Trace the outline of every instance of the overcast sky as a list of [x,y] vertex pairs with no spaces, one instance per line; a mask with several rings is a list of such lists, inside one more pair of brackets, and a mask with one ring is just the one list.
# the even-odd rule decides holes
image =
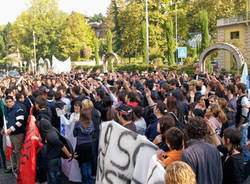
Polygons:
[[[59,9],[64,11],[65,12],[69,13],[74,10],[75,11],[82,13],[86,15],[91,16],[94,14],[100,13],[105,14],[108,6],[110,5],[111,0],[59,0]],[[28,7],[30,0],[0,0],[0,25],[2,25],[15,21],[16,17],[23,11],[25,11]]]

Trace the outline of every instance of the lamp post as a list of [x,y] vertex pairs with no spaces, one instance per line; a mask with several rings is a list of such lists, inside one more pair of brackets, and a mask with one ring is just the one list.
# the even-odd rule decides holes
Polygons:
[[181,3],[178,1],[174,3],[175,2],[171,1],[171,5],[175,5],[175,13],[176,13],[175,18],[176,20],[175,21],[176,25],[175,23],[176,29],[176,64],[178,60],[178,55],[177,51],[178,47],[178,26],[177,11],[177,4]]
[[149,39],[148,24],[148,4],[147,0],[146,1],[146,50],[147,64],[149,64]]

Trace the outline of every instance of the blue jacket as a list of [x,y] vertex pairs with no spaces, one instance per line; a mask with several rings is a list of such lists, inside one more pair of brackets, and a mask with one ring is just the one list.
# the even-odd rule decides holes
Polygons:
[[22,108],[18,105],[15,103],[11,109],[5,107],[5,115],[7,123],[7,129],[10,128],[12,130],[11,135],[15,135],[17,134],[24,133],[26,122],[25,124],[24,117],[24,112]]
[[92,121],[90,125],[88,128],[89,129],[84,129],[81,122],[77,122],[76,124],[75,122],[75,128],[74,126],[73,134],[77,139],[77,145],[87,143],[92,143],[92,136],[94,132],[94,125]]

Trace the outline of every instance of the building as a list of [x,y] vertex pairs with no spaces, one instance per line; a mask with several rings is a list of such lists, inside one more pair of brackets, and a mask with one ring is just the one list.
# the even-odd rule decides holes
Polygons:
[[[247,11],[248,13],[244,15],[239,15],[235,18],[222,18],[217,20],[217,36],[218,42],[224,42],[232,44],[238,48],[242,53],[246,62],[250,65],[250,16],[249,11]],[[219,64],[219,68],[224,68],[228,71],[230,71],[235,64],[234,58],[233,58],[232,54],[226,51],[220,50],[219,49],[217,59]],[[248,0],[247,4],[248,10],[249,10],[250,6],[250,0]]]
[[106,28],[105,24],[101,22],[102,23],[96,22],[92,22],[87,24],[90,26],[91,26],[95,33],[97,38],[104,38],[106,35]]

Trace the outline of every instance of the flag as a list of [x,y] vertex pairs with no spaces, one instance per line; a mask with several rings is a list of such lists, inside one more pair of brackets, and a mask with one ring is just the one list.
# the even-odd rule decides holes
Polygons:
[[22,147],[20,156],[19,165],[19,169],[17,173],[18,174],[17,179],[17,184],[35,184],[36,168],[36,155],[40,150],[42,147],[42,143],[38,140],[33,138],[36,137],[41,138],[37,127],[35,122],[36,120],[34,116],[33,115],[29,115],[29,116],[26,129],[27,130],[25,140]]
[[248,92],[248,98],[250,101],[250,93],[249,82],[248,67],[246,62],[245,62],[241,78],[241,83],[247,84],[246,85],[246,89]]
[[[11,157],[13,149],[13,146],[10,140],[10,139],[9,135],[6,135],[6,159],[9,161],[11,161]],[[1,107],[3,116],[4,124],[4,131],[7,132],[7,120],[6,122],[4,107],[2,99],[1,100]]]

